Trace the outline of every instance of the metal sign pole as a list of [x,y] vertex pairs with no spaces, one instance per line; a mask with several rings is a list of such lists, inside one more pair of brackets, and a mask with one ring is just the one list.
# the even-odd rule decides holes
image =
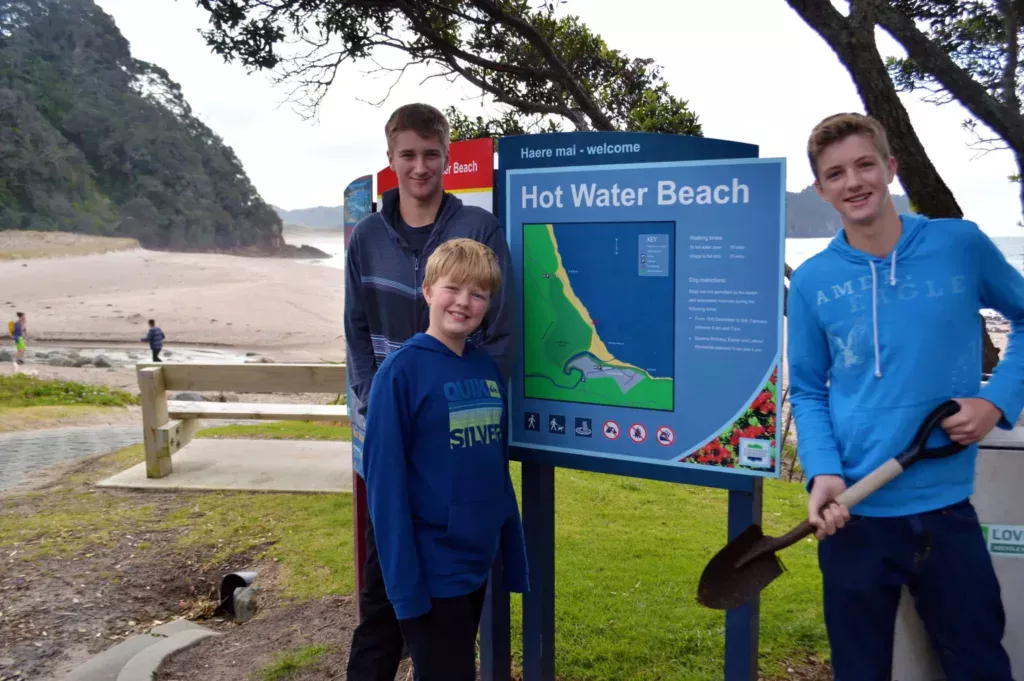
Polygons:
[[[726,613],[725,670],[725,681],[756,681],[758,668],[760,597],[744,605]],[[730,541],[752,524],[762,524],[763,479],[756,478],[753,491],[730,491],[728,502],[728,537]]]

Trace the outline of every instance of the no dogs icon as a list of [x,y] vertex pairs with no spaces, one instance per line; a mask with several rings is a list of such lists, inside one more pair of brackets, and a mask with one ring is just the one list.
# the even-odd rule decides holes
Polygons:
[[632,441],[639,444],[644,442],[647,437],[647,429],[641,424],[632,424],[629,429],[629,436]]

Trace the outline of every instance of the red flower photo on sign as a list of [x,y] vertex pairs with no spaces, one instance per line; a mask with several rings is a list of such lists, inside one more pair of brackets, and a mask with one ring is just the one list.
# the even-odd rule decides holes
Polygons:
[[[739,468],[739,445],[741,438],[763,440],[769,442],[773,450],[775,446],[777,399],[777,383],[778,367],[776,367],[763,389],[757,394],[744,413],[732,425],[689,455],[680,460],[684,462],[729,468]],[[774,454],[769,467],[774,470],[776,463]]]

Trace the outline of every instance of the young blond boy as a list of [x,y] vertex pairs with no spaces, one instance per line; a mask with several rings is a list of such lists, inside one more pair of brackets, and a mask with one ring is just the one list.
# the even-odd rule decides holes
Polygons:
[[[1024,405],[1024,365],[1020,336],[1024,313],[1024,278],[972,221],[897,214],[889,189],[898,169],[883,129],[874,119],[858,114],[838,114],[819,122],[809,137],[808,154],[818,193],[839,212],[844,226],[826,250],[803,263],[792,276],[788,307],[788,354],[792,404],[800,441],[799,454],[810,485],[809,520],[817,529],[826,621],[836,681],[867,681],[890,679],[894,629],[901,587],[908,586],[948,681],[1011,681],[1009,660],[1001,644],[1005,624],[1000,589],[971,501],[978,442],[996,426],[1012,428]],[[962,410],[945,421],[930,446],[956,441],[971,446],[953,457],[919,463],[850,510],[832,502],[840,492],[904,448],[927,413],[948,398],[957,398]],[[1006,354],[985,387],[981,388],[980,308],[995,308],[1014,324]]]
[[525,592],[528,582],[522,526],[509,472],[505,381],[493,357],[465,341],[477,330],[501,284],[501,270],[493,251],[473,239],[459,238],[442,243],[428,259],[422,291],[430,311],[427,332],[414,335],[381,363],[370,390],[363,455],[369,514],[376,531],[378,556],[386,590],[420,681],[475,681],[475,643],[489,572],[500,546],[503,552],[505,578],[512,591]]

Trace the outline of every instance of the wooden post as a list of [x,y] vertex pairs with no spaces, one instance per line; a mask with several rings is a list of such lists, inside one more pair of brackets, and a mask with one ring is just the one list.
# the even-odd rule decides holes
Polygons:
[[169,420],[166,392],[161,368],[142,368],[138,372],[143,421],[147,478],[161,478],[173,472],[169,449],[161,449],[158,430],[167,424]]

